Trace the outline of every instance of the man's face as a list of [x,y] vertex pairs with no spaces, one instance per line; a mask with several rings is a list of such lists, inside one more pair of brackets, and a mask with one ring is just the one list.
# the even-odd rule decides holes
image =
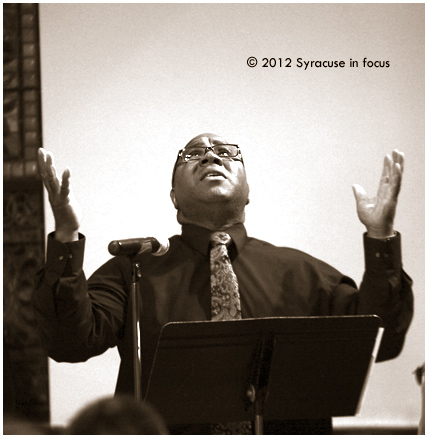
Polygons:
[[[248,203],[248,198],[249,190],[244,167],[242,161],[238,157],[234,158],[226,158],[221,156],[217,156],[212,150],[208,150],[207,153],[196,160],[184,161],[182,157],[177,164],[174,180],[174,186],[171,192],[171,198],[176,208],[182,209],[190,202],[197,202],[212,203],[236,200],[237,204],[244,203],[243,206]],[[182,156],[193,147],[208,147],[228,143],[225,139],[214,134],[205,133],[193,138],[185,147]]]

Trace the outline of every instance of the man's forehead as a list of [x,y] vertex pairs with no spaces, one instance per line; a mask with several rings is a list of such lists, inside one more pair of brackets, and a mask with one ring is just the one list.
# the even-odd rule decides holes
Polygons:
[[223,144],[227,143],[225,139],[218,135],[211,133],[203,133],[191,139],[185,147],[185,149],[190,147],[199,146],[208,146],[218,144]]

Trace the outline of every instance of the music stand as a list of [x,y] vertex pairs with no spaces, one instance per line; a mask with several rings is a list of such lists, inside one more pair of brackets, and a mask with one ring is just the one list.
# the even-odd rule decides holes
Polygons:
[[213,423],[254,420],[256,434],[262,434],[263,420],[318,419],[336,416],[351,416],[357,413],[371,365],[375,358],[380,339],[377,335],[381,320],[376,316],[341,316],[337,317],[282,317],[213,322],[209,321],[168,323],[162,328],[146,392],[145,399],[157,408],[168,424]]

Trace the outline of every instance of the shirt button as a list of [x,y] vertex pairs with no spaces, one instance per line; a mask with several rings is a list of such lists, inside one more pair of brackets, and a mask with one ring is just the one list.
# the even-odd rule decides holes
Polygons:
[[61,262],[64,258],[65,257],[61,255],[60,257],[59,255],[59,259]]
[[377,252],[375,255],[377,258],[380,258],[380,253]]

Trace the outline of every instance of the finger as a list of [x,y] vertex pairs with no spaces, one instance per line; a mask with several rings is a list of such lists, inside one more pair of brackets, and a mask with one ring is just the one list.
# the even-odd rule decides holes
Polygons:
[[70,168],[66,168],[63,173],[62,178],[60,192],[62,196],[62,197],[66,197],[69,195],[70,191],[70,182],[71,172]]
[[392,161],[391,155],[387,154],[386,155],[384,158],[383,165],[382,175],[389,175]]
[[46,152],[43,148],[39,148],[38,151],[37,157],[37,161],[39,169],[40,176],[43,178],[46,171]]
[[47,166],[46,167],[46,171],[48,179],[52,185],[56,188],[60,187],[59,186],[59,182],[54,161],[54,157],[52,153],[50,151],[46,151],[46,162]]
[[40,175],[42,179],[45,186],[49,193],[51,193],[51,178],[52,180],[50,169],[52,162],[51,158],[46,150],[42,148],[39,148],[38,153],[38,163]]
[[394,198],[397,198],[400,191],[403,171],[404,167],[404,154],[396,149],[392,151],[391,179],[390,183],[391,187],[391,192]]
[[383,166],[381,178],[381,182],[384,183],[389,182],[389,178],[391,177],[391,170],[393,161],[390,155],[386,154],[383,161]]
[[55,168],[54,157],[52,153],[46,150],[46,172],[43,180],[47,190],[55,194],[58,193],[60,187],[60,183],[57,176],[57,172]]
[[367,196],[366,192],[363,187],[357,184],[353,184],[352,187],[353,191],[356,201],[357,205],[368,200],[368,196]]
[[389,154],[388,154],[384,157],[382,173],[381,175],[379,187],[378,186],[377,196],[384,198],[385,196],[386,191],[391,183],[393,179],[392,169],[392,165],[393,161]]
[[402,178],[402,171],[401,166],[399,163],[395,163],[394,166],[392,182],[392,194],[396,199],[400,191]]
[[399,151],[399,150],[396,149],[392,151],[392,156],[394,163],[398,163],[400,166],[401,172],[403,172],[404,168],[404,162],[405,158],[404,157],[404,153]]

